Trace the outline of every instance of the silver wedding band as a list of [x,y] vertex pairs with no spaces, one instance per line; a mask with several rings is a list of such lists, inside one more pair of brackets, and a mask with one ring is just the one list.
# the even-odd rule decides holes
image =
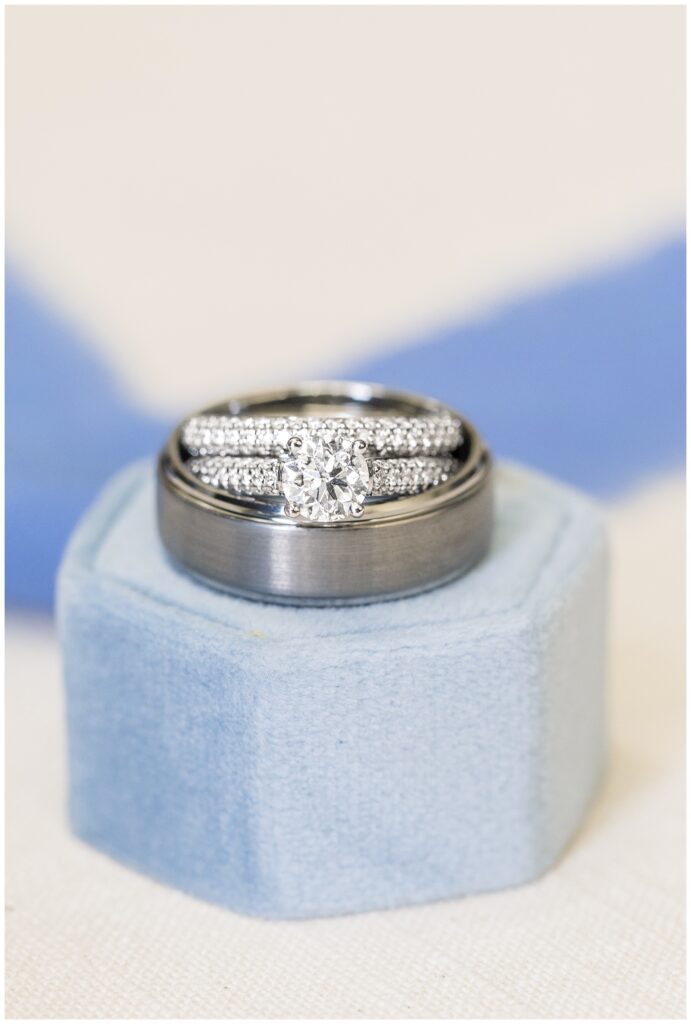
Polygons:
[[417,593],[462,575],[481,559],[489,547],[492,525],[492,478],[490,454],[470,422],[437,401],[366,383],[318,382],[228,400],[189,417],[174,430],[158,462],[158,518],[161,537],[174,562],[209,584],[241,596],[276,602],[306,604],[360,603]]

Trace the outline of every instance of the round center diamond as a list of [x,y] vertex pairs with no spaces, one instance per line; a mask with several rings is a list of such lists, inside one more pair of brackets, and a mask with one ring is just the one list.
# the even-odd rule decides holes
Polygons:
[[328,442],[316,434],[307,433],[299,435],[302,441],[301,447],[284,458],[281,475],[281,486],[288,503],[296,508],[300,516],[309,520],[323,522],[333,522],[353,517],[353,507],[361,506],[369,491],[370,481],[367,461],[361,453],[353,450],[353,441],[346,438],[338,439]]

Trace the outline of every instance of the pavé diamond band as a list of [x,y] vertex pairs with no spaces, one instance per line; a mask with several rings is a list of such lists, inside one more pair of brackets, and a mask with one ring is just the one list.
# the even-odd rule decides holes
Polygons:
[[343,440],[362,440],[370,450],[381,456],[415,456],[444,454],[454,450],[461,442],[461,419],[452,413],[439,413],[430,415],[377,417],[339,416],[324,417],[209,415],[192,416],[183,426],[182,439],[184,446],[193,456],[230,455],[274,455],[285,449],[291,437],[306,434],[322,438],[328,442]]
[[[302,472],[299,456],[282,459],[271,457],[221,455],[193,458],[188,463],[189,468],[207,486],[240,494],[263,496],[277,496],[285,493],[285,488],[291,484],[281,480],[287,474],[297,478]],[[362,497],[388,497],[416,493],[446,481],[455,468],[455,460],[448,456],[415,457],[365,460],[366,474],[362,472]]]
[[435,414],[375,416],[288,416],[206,415],[192,416],[182,427],[182,446],[191,457],[187,466],[207,486],[246,495],[286,496],[285,513],[291,518],[327,523],[360,518],[365,512],[364,502],[371,497],[390,497],[416,493],[446,481],[453,470],[453,459],[447,454],[458,448],[462,440],[461,419],[453,413],[439,412]]
[[278,602],[322,604],[359,603],[418,592],[463,574],[483,556],[490,542],[492,523],[492,478],[490,454],[469,422],[439,402],[366,383],[318,382],[232,399],[201,411],[177,427],[159,458],[158,514],[160,535],[174,562],[213,585],[243,596]]

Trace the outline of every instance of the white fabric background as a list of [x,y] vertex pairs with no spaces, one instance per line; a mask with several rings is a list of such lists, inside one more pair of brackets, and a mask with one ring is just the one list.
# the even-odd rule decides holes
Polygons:
[[216,395],[321,373],[457,315],[470,315],[494,301],[566,277],[684,229],[684,9],[671,7],[546,7],[271,8],[205,7],[10,7],[7,14],[7,233],[12,261],[79,325],[141,399],[167,413],[206,404]]
[[251,920],[204,904],[136,875],[70,837],[64,823],[63,735],[58,647],[51,626],[20,619],[11,621],[8,633],[8,759],[7,1012],[15,1017],[405,1018],[409,1017],[666,1018],[683,1017],[683,778],[683,486],[673,479],[621,505],[612,514],[614,569],[612,600],[611,763],[604,787],[587,823],[558,867],[537,883],[521,889],[404,910],[292,924]]

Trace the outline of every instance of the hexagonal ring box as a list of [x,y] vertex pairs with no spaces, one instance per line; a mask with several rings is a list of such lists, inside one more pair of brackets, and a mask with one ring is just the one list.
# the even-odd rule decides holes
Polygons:
[[496,476],[496,531],[490,555],[465,577],[419,596],[359,607],[309,608],[261,604],[214,591],[171,566],[155,531],[154,471],[148,464],[131,467],[112,482],[78,528],[68,548],[59,579],[59,619],[63,646],[69,740],[71,826],[80,837],[124,863],[187,892],[244,913],[268,917],[306,917],[364,911],[454,897],[526,883],[554,865],[580,825],[597,785],[603,762],[607,544],[600,514],[590,501],[562,485],[526,469],[499,464]]

